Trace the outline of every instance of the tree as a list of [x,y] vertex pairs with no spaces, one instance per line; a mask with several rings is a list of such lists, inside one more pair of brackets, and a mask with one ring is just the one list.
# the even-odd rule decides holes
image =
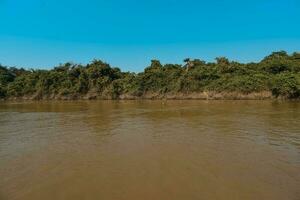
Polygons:
[[204,60],[187,58],[184,65],[174,64],[168,64],[162,65],[159,60],[152,60],[150,65],[145,68],[144,72],[138,73],[122,72],[118,67],[112,67],[108,64],[100,60],[94,60],[86,65],[80,65],[69,63],[61,64],[49,70],[26,70],[22,68],[0,66],[0,98],[20,97],[33,95],[39,98],[55,98],[63,95],[70,97],[82,96],[88,93],[105,96],[110,95],[116,99],[123,94],[128,94],[136,96],[141,96],[147,93],[160,94],[163,96],[170,93],[174,94],[183,93],[207,91],[249,93],[253,92],[270,91],[276,96],[283,96],[287,98],[300,98],[300,54],[296,52],[290,55],[284,51],[274,52],[259,62],[243,63],[231,61],[224,57],[217,57],[215,62],[206,63]]

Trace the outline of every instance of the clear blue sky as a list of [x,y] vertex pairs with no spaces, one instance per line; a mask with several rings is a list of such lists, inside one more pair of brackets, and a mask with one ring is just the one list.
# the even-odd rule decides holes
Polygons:
[[300,0],[183,0],[63,0],[0,0],[0,63],[3,65],[38,68],[49,68],[60,63],[71,61],[84,64],[96,57],[124,70],[140,71],[149,63],[150,59],[159,59],[164,63],[181,63],[185,57],[199,58],[211,61],[217,56],[226,56],[231,59],[245,62],[250,61],[257,61],[270,52],[283,49],[289,52],[300,51]]

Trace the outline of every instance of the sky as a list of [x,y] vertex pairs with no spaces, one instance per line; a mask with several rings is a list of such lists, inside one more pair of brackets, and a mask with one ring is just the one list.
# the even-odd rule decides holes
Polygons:
[[162,0],[44,0],[0,0],[0,61],[2,65],[30,68],[42,68],[49,69],[61,63],[70,62],[85,64],[95,59],[100,59],[126,71],[141,71],[149,64],[151,59],[158,59],[165,63],[182,63],[183,58],[197,58],[209,61],[213,61],[215,57],[225,56],[232,60],[243,62],[258,61],[271,52],[281,50],[285,50],[289,52],[300,51],[300,0]]

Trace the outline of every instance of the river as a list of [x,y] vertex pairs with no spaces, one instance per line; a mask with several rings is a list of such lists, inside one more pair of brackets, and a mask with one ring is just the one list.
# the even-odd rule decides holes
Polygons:
[[18,102],[0,103],[0,200],[83,200],[87,199],[120,200],[193,200],[206,199],[218,200],[283,199],[300,200],[300,102],[258,101],[126,101]]

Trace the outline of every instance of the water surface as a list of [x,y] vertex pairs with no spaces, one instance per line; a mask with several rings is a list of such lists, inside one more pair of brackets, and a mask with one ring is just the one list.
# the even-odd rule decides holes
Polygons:
[[63,200],[67,199],[78,200],[91,199],[120,200],[166,200],[223,199],[227,200],[246,199],[300,199],[300,102],[244,101],[90,101],[78,102],[52,102],[0,103],[0,200]]

